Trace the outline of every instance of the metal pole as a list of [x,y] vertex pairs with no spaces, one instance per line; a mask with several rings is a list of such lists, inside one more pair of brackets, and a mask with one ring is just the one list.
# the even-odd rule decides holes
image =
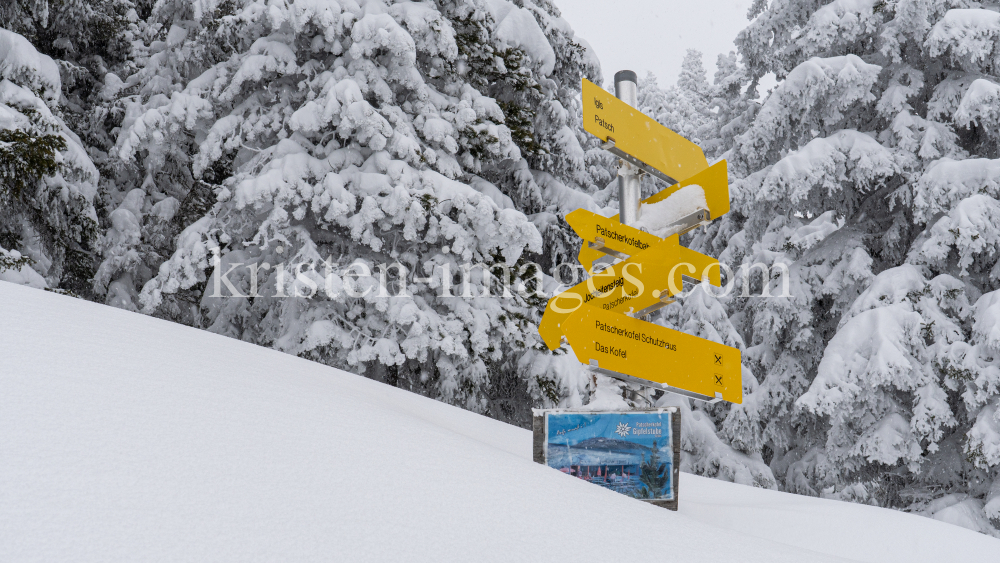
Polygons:
[[[619,217],[620,223],[627,225],[634,224],[640,217],[640,169],[629,163],[621,160],[618,173],[619,199],[620,212]],[[616,97],[634,108],[638,105],[637,98],[637,76],[635,72],[630,70],[623,70],[616,73],[614,79]]]

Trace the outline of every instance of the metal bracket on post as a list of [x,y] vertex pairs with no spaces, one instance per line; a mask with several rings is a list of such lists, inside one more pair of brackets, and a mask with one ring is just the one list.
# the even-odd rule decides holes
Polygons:
[[605,246],[605,239],[602,237],[595,237],[595,242],[588,242],[588,247],[591,249],[596,250],[610,256],[623,260],[628,260],[629,255],[610,249]]
[[720,392],[716,392],[714,397],[688,391],[668,385],[634,377],[629,375],[598,367],[598,360],[590,360],[589,371],[593,374],[599,374],[614,378],[624,382],[636,384],[640,386],[657,389],[713,404],[723,400]]
[[660,179],[670,186],[678,182],[671,177],[641,161],[626,153],[616,148],[614,138],[608,137],[607,142],[603,143],[600,147],[621,159],[631,164],[642,171]]
[[653,304],[634,313],[632,316],[640,319],[676,301],[676,300],[671,297],[669,293],[664,291],[665,292],[659,292],[659,295],[654,294],[659,300],[658,302]]
[[710,212],[706,209],[702,208],[684,217],[675,223],[669,226],[662,238],[665,238],[677,234],[682,235],[700,226],[709,224],[711,220]]
[[592,264],[592,272],[600,272],[616,263],[620,260],[624,260],[628,258],[627,254],[623,259],[609,254],[594,260]]

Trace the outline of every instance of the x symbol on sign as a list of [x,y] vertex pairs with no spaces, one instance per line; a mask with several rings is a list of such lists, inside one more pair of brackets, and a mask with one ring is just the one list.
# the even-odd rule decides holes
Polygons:
[[715,364],[722,365],[722,356],[720,355],[714,355],[715,359]]
[[722,381],[723,377],[721,374],[714,374],[716,382],[716,384],[722,385]]

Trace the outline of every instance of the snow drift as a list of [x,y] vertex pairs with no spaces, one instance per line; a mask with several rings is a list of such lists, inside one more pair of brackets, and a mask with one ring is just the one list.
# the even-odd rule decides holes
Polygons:
[[267,349],[144,316],[7,283],[0,283],[0,484],[0,561],[224,560],[253,561],[605,561],[610,560],[733,561],[897,561],[986,560],[1000,549],[999,541],[952,525],[888,510],[768,491],[682,475],[679,514],[656,508],[588,484],[532,462],[530,432],[353,375]]

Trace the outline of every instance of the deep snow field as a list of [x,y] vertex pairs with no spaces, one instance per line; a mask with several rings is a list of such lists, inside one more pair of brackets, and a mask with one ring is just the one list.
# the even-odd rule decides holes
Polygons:
[[81,300],[0,282],[0,561],[186,561],[435,561],[567,561],[789,562],[824,561],[907,562],[1000,562],[1000,540],[935,520],[890,510],[758,489],[682,474],[679,484],[679,513],[649,506],[531,462],[531,432],[353,375],[235,340]]

